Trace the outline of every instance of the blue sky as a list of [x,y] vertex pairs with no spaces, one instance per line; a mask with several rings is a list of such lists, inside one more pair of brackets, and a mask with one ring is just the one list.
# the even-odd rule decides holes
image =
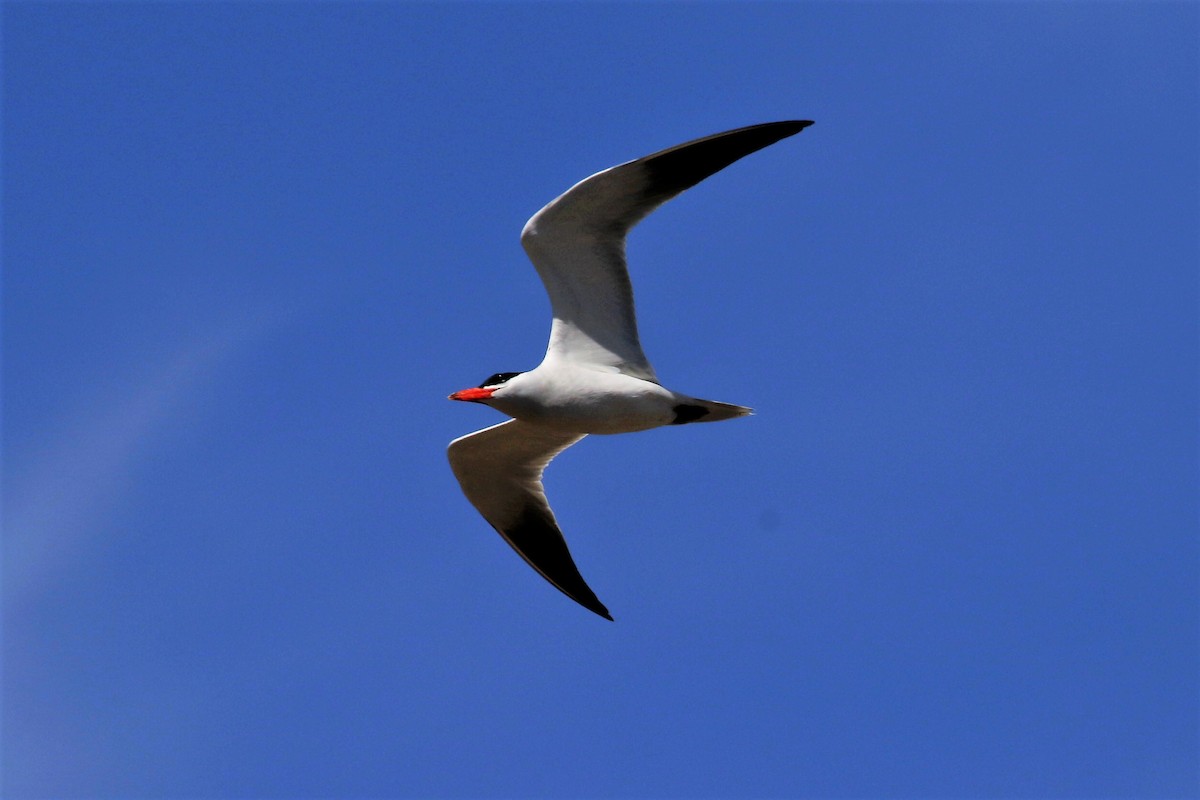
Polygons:
[[[6,3],[3,8],[3,793],[6,798],[594,797],[1177,798],[1200,796],[1200,576],[1197,407],[1200,9],[1195,3],[749,4],[137,4]],[[667,386],[757,409],[752,419],[585,440],[549,470],[547,487],[582,572],[617,620],[608,623],[570,602],[525,566],[462,498],[443,454],[450,439],[501,420],[497,412],[444,399],[492,373],[536,366],[549,329],[548,302],[516,236],[540,205],[591,172],[696,137],[761,121],[813,118],[815,126],[739,163],[664,207],[632,234],[629,250],[645,349]]]

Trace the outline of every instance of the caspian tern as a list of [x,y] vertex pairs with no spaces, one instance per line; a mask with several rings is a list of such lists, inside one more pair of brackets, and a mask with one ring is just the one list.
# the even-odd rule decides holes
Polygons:
[[812,121],[783,121],[744,127],[681,144],[589,176],[537,212],[524,227],[520,240],[550,296],[553,318],[547,352],[541,364],[531,371],[495,373],[476,387],[452,393],[448,399],[484,403],[514,418],[454,440],[447,449],[450,464],[468,500],[528,564],[566,595],[604,618],[613,619],[579,573],[548,503],[541,479],[545,468],[555,456],[589,434],[636,432],[670,424],[719,421],[751,414],[751,408],[699,399],[661,387],[639,343],[632,290],[625,259],[625,238],[630,229],[661,204],[741,158],[805,129]]

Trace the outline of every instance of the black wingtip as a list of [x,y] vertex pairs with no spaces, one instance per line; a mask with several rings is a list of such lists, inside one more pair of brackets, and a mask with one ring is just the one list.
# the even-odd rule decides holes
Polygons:
[[548,511],[531,504],[525,507],[513,522],[504,529],[496,528],[512,548],[531,566],[556,588],[585,608],[611,621],[612,617],[587,584],[578,570],[555,521]]
[[612,622],[613,618],[606,607],[596,596],[580,577],[581,586],[572,587],[571,592],[561,586],[557,587],[583,607]]
[[591,590],[584,584],[582,589],[586,590],[586,594],[577,591],[569,592],[563,589],[564,593],[581,605],[585,608],[610,621],[614,621],[607,608],[602,604]]
[[775,128],[779,130],[785,131],[784,136],[791,135],[804,129],[814,124],[814,120],[785,120],[776,122],[762,123],[758,125],[748,126],[750,128]]
[[643,204],[643,214],[653,207],[746,156],[795,134],[814,123],[810,120],[792,120],[757,124],[716,134],[669,148],[638,160],[646,171],[648,181],[645,190],[648,203]]
[[793,135],[814,124],[814,120],[786,120],[782,121],[763,123],[746,127],[729,133],[740,134],[744,136],[759,136],[773,143]]
[[794,135],[815,123],[811,120],[788,120],[749,126],[743,129],[746,133],[747,138],[754,136],[761,137],[768,142],[762,145],[759,149]]

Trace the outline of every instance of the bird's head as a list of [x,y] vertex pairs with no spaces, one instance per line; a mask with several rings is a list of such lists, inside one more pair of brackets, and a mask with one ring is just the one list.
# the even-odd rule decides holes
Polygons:
[[487,404],[490,399],[507,384],[509,380],[523,373],[517,372],[506,372],[495,374],[486,379],[477,387],[460,390],[449,395],[447,399],[462,401],[478,402]]

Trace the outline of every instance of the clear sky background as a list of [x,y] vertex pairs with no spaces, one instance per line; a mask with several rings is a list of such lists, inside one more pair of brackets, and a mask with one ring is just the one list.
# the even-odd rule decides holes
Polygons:
[[[595,797],[1182,798],[1200,795],[1197,317],[1200,5],[1134,3],[806,4],[5,3],[3,9],[3,797],[8,798]],[[607,623],[562,596],[520,561],[462,497],[444,458],[449,440],[502,419],[491,408],[447,402],[447,393],[541,361],[549,304],[517,241],[526,218],[586,174],[689,139],[756,122],[813,118],[814,127],[740,162],[664,207],[634,232],[629,249],[645,348],[664,383],[685,393],[756,407],[753,418],[586,440],[552,465],[547,487],[582,572],[617,620]]]

